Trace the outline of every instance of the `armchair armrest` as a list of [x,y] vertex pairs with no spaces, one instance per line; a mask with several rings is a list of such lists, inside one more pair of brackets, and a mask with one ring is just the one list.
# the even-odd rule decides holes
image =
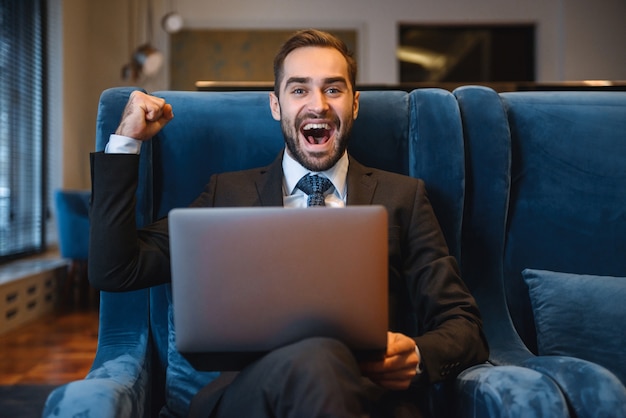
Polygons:
[[[523,366],[533,369],[552,379],[561,389],[569,404],[577,417],[597,417],[601,416],[626,417],[626,388],[616,376],[605,368],[595,363],[576,358],[563,356],[537,356],[523,361]],[[594,389],[589,390],[591,381]]]
[[568,405],[558,386],[549,378],[540,372],[523,367],[515,366],[495,366],[488,364],[481,364],[466,370],[458,376],[456,383],[459,417],[465,418],[488,417],[514,418],[551,417],[569,417]]
[[124,293],[113,293],[101,292],[100,318],[98,348],[92,367],[85,379],[72,382],[55,389],[48,397],[42,417],[58,417],[81,416],[118,418],[125,417],[132,418],[149,416],[150,411],[144,410],[150,395],[150,370],[149,317],[148,310],[149,294],[148,289]]

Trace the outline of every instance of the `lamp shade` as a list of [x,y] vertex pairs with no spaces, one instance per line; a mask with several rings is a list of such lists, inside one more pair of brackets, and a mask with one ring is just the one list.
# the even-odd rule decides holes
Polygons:
[[161,52],[149,44],[143,44],[137,48],[133,55],[133,61],[140,72],[147,76],[155,75],[162,67],[164,58]]

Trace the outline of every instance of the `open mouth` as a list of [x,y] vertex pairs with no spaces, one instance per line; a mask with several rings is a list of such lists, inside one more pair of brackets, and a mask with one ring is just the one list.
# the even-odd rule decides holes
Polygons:
[[324,144],[328,142],[333,133],[333,129],[330,124],[326,123],[307,123],[301,128],[301,132],[304,137],[309,144],[315,145],[319,145]]

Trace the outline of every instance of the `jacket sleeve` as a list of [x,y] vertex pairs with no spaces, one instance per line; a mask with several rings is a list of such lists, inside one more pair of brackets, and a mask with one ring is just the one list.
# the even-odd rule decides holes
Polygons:
[[482,331],[482,322],[476,302],[461,279],[456,259],[450,255],[437,219],[429,202],[423,181],[418,180],[412,194],[414,202],[407,202],[407,212],[403,214],[406,224],[401,239],[402,252],[401,270],[400,274],[406,287],[416,322],[417,334],[413,336],[420,351],[422,364],[431,383],[455,377],[458,373],[471,366],[486,361],[488,357],[487,343]]
[[167,219],[164,219],[138,231],[136,224],[136,193],[138,181],[139,155],[111,154],[99,153],[91,153],[92,194],[90,210],[90,236],[88,266],[88,274],[90,282],[97,289],[108,291],[119,291],[132,290],[149,287],[170,281],[169,243]]

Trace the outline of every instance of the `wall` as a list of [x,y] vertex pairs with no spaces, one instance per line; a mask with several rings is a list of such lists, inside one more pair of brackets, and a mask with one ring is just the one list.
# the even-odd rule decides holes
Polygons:
[[[63,129],[63,138],[59,139],[63,149],[62,187],[68,189],[84,189],[90,187],[89,153],[94,150],[94,137],[98,103],[100,94],[107,88],[126,85],[139,85],[150,91],[164,89],[167,84],[165,71],[154,79],[147,82],[136,83],[121,79],[121,68],[130,61],[131,51],[141,42],[145,42],[145,36],[141,36],[138,41],[129,42],[128,5],[127,0],[109,0],[105,2],[85,0],[51,0],[51,3],[62,4],[63,28],[63,74],[62,78],[63,90]],[[164,46],[167,42],[166,35],[158,26],[155,31],[155,43]],[[157,10],[155,16],[161,16],[161,10]],[[139,27],[138,32],[144,32]]]
[[[534,22],[537,26],[537,80],[542,82],[590,79],[626,79],[626,56],[623,52],[626,27],[622,22],[626,12],[626,1],[622,0],[496,0],[320,0],[313,2],[289,0],[153,0],[156,13],[154,43],[168,54],[167,35],[157,26],[167,4],[172,3],[184,18],[187,27],[204,28],[356,28],[359,32],[360,82],[395,84],[398,72],[394,53],[398,22],[421,23],[479,23]],[[98,98],[103,89],[130,83],[122,81],[120,75],[122,66],[129,61],[130,53],[128,26],[128,0],[109,0],[105,2],[84,0],[49,0],[63,5],[63,139],[63,187],[69,188],[88,188],[90,184],[88,154],[92,150]],[[167,88],[167,67],[157,78],[139,83],[149,91]]]
[[[213,0],[210,5],[204,0],[178,0],[178,9],[190,27],[262,27],[300,28],[298,27],[359,28],[361,33],[361,81],[373,83],[394,83],[398,72],[394,53],[398,22],[423,23],[484,23],[531,22],[537,24],[537,77],[539,81],[555,81],[596,78],[626,79],[626,54],[622,53],[626,30],[622,22],[626,7],[625,0],[603,0],[596,2],[585,0],[392,0],[319,0],[312,2],[285,0]],[[591,53],[599,58],[593,65],[586,59]]]
[[85,17],[89,15],[89,4],[79,0],[64,0],[62,14],[62,34],[64,42],[63,47],[62,73],[63,97],[61,102],[63,110],[61,113],[62,123],[62,180],[63,187],[71,189],[87,188],[89,184],[85,181],[88,177],[89,171],[87,166],[88,150],[88,139],[93,138],[94,118],[92,111],[87,111],[93,108],[93,95],[88,92],[88,79],[90,70],[85,59],[89,49],[88,35],[89,23]]
[[626,26],[623,22],[626,15],[626,0],[601,0],[596,2],[588,0],[564,0],[562,41],[561,50],[562,67],[560,80],[582,80],[587,79],[626,80]]

